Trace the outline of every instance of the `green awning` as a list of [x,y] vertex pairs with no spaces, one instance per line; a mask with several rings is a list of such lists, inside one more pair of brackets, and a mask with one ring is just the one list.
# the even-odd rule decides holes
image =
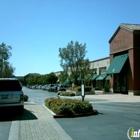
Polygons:
[[[91,76],[85,76],[83,80],[93,79],[92,78]],[[82,79],[80,77],[76,79],[79,81]]]
[[95,74],[94,74],[92,78],[92,80],[96,80],[94,79],[99,75]]
[[85,76],[85,80],[92,80],[92,76],[88,75],[89,76]]
[[124,55],[120,55],[115,57],[114,58],[111,63],[106,73],[109,74],[111,74],[120,73],[128,57],[128,54],[122,54]]
[[95,79],[98,80],[104,80],[106,76],[106,74],[102,74],[100,75]]
[[64,83],[65,84],[69,84],[70,82],[68,78],[67,78]]
[[110,77],[112,76],[108,75],[105,79],[106,80],[110,80]]

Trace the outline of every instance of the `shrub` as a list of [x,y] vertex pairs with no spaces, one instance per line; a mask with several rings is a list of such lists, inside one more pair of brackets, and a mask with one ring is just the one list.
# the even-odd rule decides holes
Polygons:
[[97,87],[95,87],[95,90],[99,90],[99,88]]
[[105,92],[109,92],[110,91],[110,87],[108,83],[106,81],[103,91]]
[[59,91],[57,94],[61,96],[75,96],[75,93],[68,91]]
[[67,99],[53,98],[49,98],[45,100],[45,105],[51,110],[55,113],[58,114],[62,114],[67,116],[71,116],[75,114],[83,114],[88,113],[93,111],[93,109],[92,104],[91,104],[87,101],[83,101],[77,100]]
[[24,95],[24,101],[28,101],[28,95]]
[[77,86],[73,86],[75,87],[70,87],[69,90],[75,91],[79,91],[77,90],[81,87]]
[[[74,87],[70,87],[70,90],[79,91],[81,91],[81,86],[76,86]],[[89,86],[85,86],[85,91],[91,91],[92,88]]]

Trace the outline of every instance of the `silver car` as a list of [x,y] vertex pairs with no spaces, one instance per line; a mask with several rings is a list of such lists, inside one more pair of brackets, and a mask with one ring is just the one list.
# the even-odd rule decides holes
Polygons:
[[24,95],[22,89],[22,87],[18,80],[19,79],[13,78],[0,78],[0,108],[5,107],[17,107],[21,110],[19,111],[23,111],[24,109]]

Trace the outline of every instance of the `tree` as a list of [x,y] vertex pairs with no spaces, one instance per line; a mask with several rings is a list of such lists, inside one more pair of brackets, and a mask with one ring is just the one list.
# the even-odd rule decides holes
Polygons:
[[51,73],[47,75],[47,79],[46,79],[48,84],[55,84],[57,82],[58,78],[55,74],[56,73],[51,72]]
[[0,77],[3,78],[8,77],[6,78],[11,77],[13,77],[14,72],[15,68],[12,67],[12,66],[8,61],[12,54],[11,54],[10,50],[12,50],[12,47],[10,46],[5,45],[7,44],[2,43],[0,46]]
[[26,84],[33,85],[31,84],[36,84],[37,78],[37,77],[41,75],[37,73],[30,73],[25,76],[24,77],[24,83]]
[[42,75],[35,73],[31,73],[25,76],[24,79],[25,83],[30,85],[35,84],[33,85],[38,84],[44,84],[42,85],[47,84],[49,84],[56,83],[58,79],[58,77],[54,74],[56,73],[51,72],[53,73]]
[[60,83],[64,83],[66,80],[68,76],[69,75],[65,72],[64,71],[60,72],[60,75],[58,76],[59,80]]
[[86,53],[87,53],[86,48],[86,44],[83,45],[76,41],[75,44],[72,40],[70,43],[69,42],[66,48],[59,48],[59,57],[61,58],[60,63],[60,64],[64,71],[65,72],[69,75],[74,79],[74,83],[76,84],[78,83],[77,79],[80,78],[80,79],[84,79],[85,75],[86,77],[90,70],[90,61],[87,59],[85,59]]

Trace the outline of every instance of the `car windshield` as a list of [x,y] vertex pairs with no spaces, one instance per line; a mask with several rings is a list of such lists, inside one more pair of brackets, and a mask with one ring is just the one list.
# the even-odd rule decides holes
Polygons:
[[0,80],[0,91],[18,91],[22,89],[22,88],[17,80]]

